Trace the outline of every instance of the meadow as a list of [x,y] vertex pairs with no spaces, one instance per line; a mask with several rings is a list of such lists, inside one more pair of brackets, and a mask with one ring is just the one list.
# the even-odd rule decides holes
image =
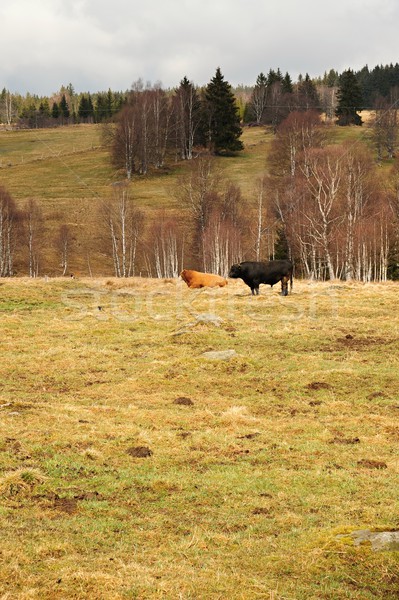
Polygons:
[[[104,145],[103,126],[90,124],[47,129],[0,131],[0,183],[12,196],[20,210],[26,208],[28,201],[33,199],[40,208],[44,219],[41,236],[45,241],[41,243],[40,274],[53,276],[62,274],[56,241],[61,223],[68,225],[73,240],[69,259],[69,271],[84,276],[101,276],[114,273],[111,259],[104,252],[104,226],[101,213],[102,204],[115,196],[121,183],[127,184],[124,173],[116,170],[111,163],[109,146]],[[178,198],[179,178],[190,166],[172,160],[169,167],[146,176],[136,176],[129,184],[129,194],[144,217],[143,233],[145,237],[160,214],[175,219],[187,218]],[[243,196],[249,204],[254,201],[257,179],[264,174],[267,154],[272,133],[264,128],[246,128],[243,136],[246,149],[238,156],[220,159],[218,165],[224,177],[240,185]],[[27,258],[22,256],[15,261],[17,275],[27,275]]]
[[1,361],[0,368],[0,599],[99,599],[270,600],[392,600],[399,595],[398,551],[376,551],[367,543],[355,546],[350,533],[359,529],[399,530],[398,461],[399,432],[397,283],[373,284],[295,281],[292,295],[282,298],[276,289],[262,286],[260,297],[250,297],[249,288],[234,279],[223,289],[190,290],[179,280],[92,278],[16,278],[0,282]]

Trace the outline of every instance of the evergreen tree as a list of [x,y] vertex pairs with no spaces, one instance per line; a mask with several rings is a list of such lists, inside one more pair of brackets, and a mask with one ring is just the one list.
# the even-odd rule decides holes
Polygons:
[[337,86],[339,81],[339,77],[338,73],[334,69],[330,69],[330,70],[327,74],[327,72],[324,73],[324,77],[323,78],[322,83],[328,87],[333,87]]
[[[274,245],[274,259],[278,260],[289,259],[290,257],[289,245],[288,242],[285,229],[283,225],[282,225],[277,228],[276,237]],[[271,256],[270,259],[273,259]]]
[[362,110],[362,94],[361,89],[355,74],[350,68],[342,73],[339,79],[339,86],[337,94],[337,99],[338,103],[335,113],[338,118],[337,120],[337,124],[343,126],[353,124],[358,125],[362,125],[362,120],[358,112]]
[[224,78],[219,67],[218,67],[215,75],[206,87],[205,94],[206,112],[208,127],[208,144],[213,150],[215,154],[224,154],[239,151],[243,149],[243,145],[240,139],[242,133],[236,101],[230,85]]
[[298,98],[299,104],[301,109],[306,110],[318,110],[320,103],[316,87],[307,72],[304,79],[298,85]]
[[105,121],[109,118],[110,114],[109,113],[109,104],[108,95],[103,92],[98,92],[97,97],[95,111],[96,122],[100,122]]
[[69,107],[66,98],[65,94],[63,94],[60,101],[59,106],[60,113],[62,117],[67,118],[69,118],[70,114]]
[[51,113],[48,99],[46,98],[44,98],[41,102],[39,106],[39,113],[41,117],[50,117]]
[[59,118],[60,114],[60,110],[57,102],[54,102],[52,108],[51,114],[52,118],[56,119]]
[[267,86],[271,86],[275,83],[282,83],[283,81],[283,77],[280,68],[278,68],[277,71],[270,69],[267,78]]
[[94,117],[94,110],[90,94],[89,93],[87,97],[84,93],[80,100],[78,110],[78,114],[79,118],[86,121]]
[[114,113],[114,101],[113,94],[111,90],[112,89],[108,89],[107,96],[107,117],[110,118]]
[[292,94],[293,92],[293,86],[291,78],[288,72],[286,72],[282,82],[282,92],[285,94]]

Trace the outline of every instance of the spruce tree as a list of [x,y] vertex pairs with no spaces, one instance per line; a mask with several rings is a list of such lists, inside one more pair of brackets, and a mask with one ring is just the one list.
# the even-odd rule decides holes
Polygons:
[[60,110],[57,102],[54,102],[52,108],[51,114],[52,118],[58,119],[56,118],[58,118],[60,114]]
[[[276,239],[274,245],[274,259],[278,260],[285,259],[289,259],[290,257],[289,246],[287,238],[285,229],[283,225],[278,227],[276,234]],[[271,260],[273,257],[270,257]]]
[[228,154],[243,150],[243,145],[240,139],[242,132],[236,101],[230,85],[224,78],[218,66],[216,73],[207,86],[205,92],[205,102],[208,127],[207,138],[208,136],[208,144],[215,154]]
[[62,117],[67,118],[69,118],[70,114],[69,107],[66,99],[65,94],[63,94],[60,101],[59,106],[60,113]]
[[337,94],[338,103],[335,113],[338,118],[337,120],[337,124],[343,126],[352,124],[357,125],[362,125],[362,120],[358,112],[362,110],[362,95],[361,88],[354,73],[350,68],[342,73],[339,79],[339,86]]
[[305,77],[298,85],[298,99],[300,106],[302,110],[318,110],[320,103],[316,87],[307,72]]
[[282,82],[282,91],[284,94],[289,93],[287,94],[292,94],[293,92],[293,86],[291,78],[288,72],[287,71]]
[[40,116],[45,117],[49,117],[51,114],[48,98],[44,98],[41,102],[39,106],[39,110]]
[[108,117],[108,102],[107,95],[103,92],[98,92],[97,97],[95,111],[96,122],[106,121]]

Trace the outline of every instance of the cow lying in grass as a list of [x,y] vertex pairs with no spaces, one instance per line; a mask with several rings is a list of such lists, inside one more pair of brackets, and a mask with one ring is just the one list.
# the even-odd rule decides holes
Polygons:
[[204,273],[193,270],[184,269],[180,274],[182,278],[185,282],[189,288],[217,287],[223,287],[227,285],[227,280],[219,275]]

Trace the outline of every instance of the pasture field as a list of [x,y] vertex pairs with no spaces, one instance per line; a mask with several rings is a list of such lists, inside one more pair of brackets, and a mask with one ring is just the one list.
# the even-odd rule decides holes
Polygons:
[[[69,270],[84,275],[102,275],[113,272],[112,266],[104,259],[103,242],[98,235],[102,225],[101,204],[112,197],[118,189],[115,184],[126,183],[123,173],[115,170],[111,163],[109,147],[103,145],[102,125],[75,125],[53,129],[38,129],[15,131],[0,131],[0,185],[5,187],[12,196],[19,208],[24,209],[29,199],[34,199],[42,211],[45,222],[42,235],[46,242],[42,244],[41,275],[60,275],[59,257],[55,242],[61,224],[67,224],[73,236],[73,248],[71,252]],[[190,165],[173,162],[171,168],[162,170],[145,177],[136,177],[129,183],[129,191],[135,205],[144,215],[145,231],[150,230],[153,222],[160,214],[182,219],[182,209],[177,193],[181,175]],[[250,203],[254,200],[257,179],[264,174],[272,133],[264,128],[245,128],[243,136],[245,150],[235,157],[217,159],[224,177],[239,184],[244,198]],[[23,264],[16,264],[17,274],[27,274],[26,259]]]
[[[1,356],[0,371],[0,597],[4,600],[110,599],[267,600],[392,600],[399,595],[398,551],[374,551],[369,544],[354,546],[350,533],[358,529],[399,530],[399,489],[398,304],[399,283],[371,284],[295,281],[292,295],[282,299],[276,288],[261,287],[261,296],[252,298],[243,282],[231,280],[224,289],[190,290],[178,280],[114,279],[19,279],[3,280],[0,285]],[[229,351],[224,358],[203,353]]]

